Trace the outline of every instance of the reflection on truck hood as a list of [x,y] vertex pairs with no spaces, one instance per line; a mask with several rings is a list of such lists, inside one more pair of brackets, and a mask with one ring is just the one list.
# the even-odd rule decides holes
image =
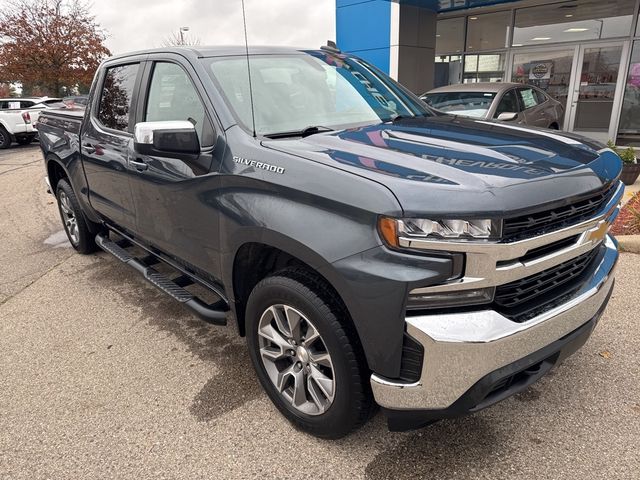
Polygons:
[[[337,167],[385,184],[396,196],[406,211],[433,211],[436,198],[443,204],[443,211],[460,201],[460,208],[469,210],[469,200],[474,205],[485,200],[494,205],[481,206],[485,212],[489,208],[496,211],[515,210],[539,204],[542,199],[549,202],[596,190],[609,183],[619,175],[621,162],[614,153],[593,141],[548,130],[536,130],[515,125],[447,116],[407,119],[393,124],[382,124],[310,136],[303,139],[286,141],[278,140],[264,142],[265,146]],[[442,202],[442,191],[458,194]],[[425,189],[424,184],[440,185],[438,189]]]

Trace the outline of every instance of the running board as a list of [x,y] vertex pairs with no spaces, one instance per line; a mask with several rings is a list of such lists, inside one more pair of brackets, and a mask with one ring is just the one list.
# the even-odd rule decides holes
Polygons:
[[188,291],[184,287],[194,284],[194,280],[184,274],[172,279],[148,265],[158,263],[158,259],[152,255],[141,258],[134,257],[123,247],[109,239],[105,234],[97,234],[95,241],[100,248],[141,273],[146,280],[168,295],[191,309],[204,321],[216,325],[226,325],[226,314],[228,307],[225,301],[221,300],[212,304],[208,304]]

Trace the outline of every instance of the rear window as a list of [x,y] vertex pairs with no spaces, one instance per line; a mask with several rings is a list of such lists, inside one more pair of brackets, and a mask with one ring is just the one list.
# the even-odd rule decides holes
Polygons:
[[442,92],[436,93],[426,94],[423,98],[425,102],[434,108],[449,114],[480,118],[484,117],[487,113],[496,95],[495,93],[489,92]]
[[106,72],[101,95],[98,116],[100,123],[106,127],[114,130],[127,131],[129,127],[129,117],[133,92],[138,71],[139,64],[130,64],[109,68]]

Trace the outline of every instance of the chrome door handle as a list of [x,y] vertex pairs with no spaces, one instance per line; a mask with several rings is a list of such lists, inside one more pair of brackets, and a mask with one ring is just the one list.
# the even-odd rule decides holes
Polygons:
[[88,143],[87,143],[83,145],[83,147],[84,151],[88,154],[92,154],[96,152],[96,149],[92,144]]
[[142,171],[147,170],[148,168],[148,164],[142,161],[138,161],[132,160],[130,158],[129,163],[137,169],[135,170]]

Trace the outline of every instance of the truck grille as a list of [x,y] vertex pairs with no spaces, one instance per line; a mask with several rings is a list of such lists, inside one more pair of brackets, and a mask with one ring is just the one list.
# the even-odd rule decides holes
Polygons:
[[572,204],[521,216],[504,219],[503,235],[504,241],[515,241],[528,238],[579,223],[592,217],[608,202],[615,192],[615,188],[611,187]]
[[600,247],[547,270],[511,283],[497,287],[494,302],[497,310],[511,320],[521,323],[541,314],[569,300],[582,285],[585,272],[602,250]]

